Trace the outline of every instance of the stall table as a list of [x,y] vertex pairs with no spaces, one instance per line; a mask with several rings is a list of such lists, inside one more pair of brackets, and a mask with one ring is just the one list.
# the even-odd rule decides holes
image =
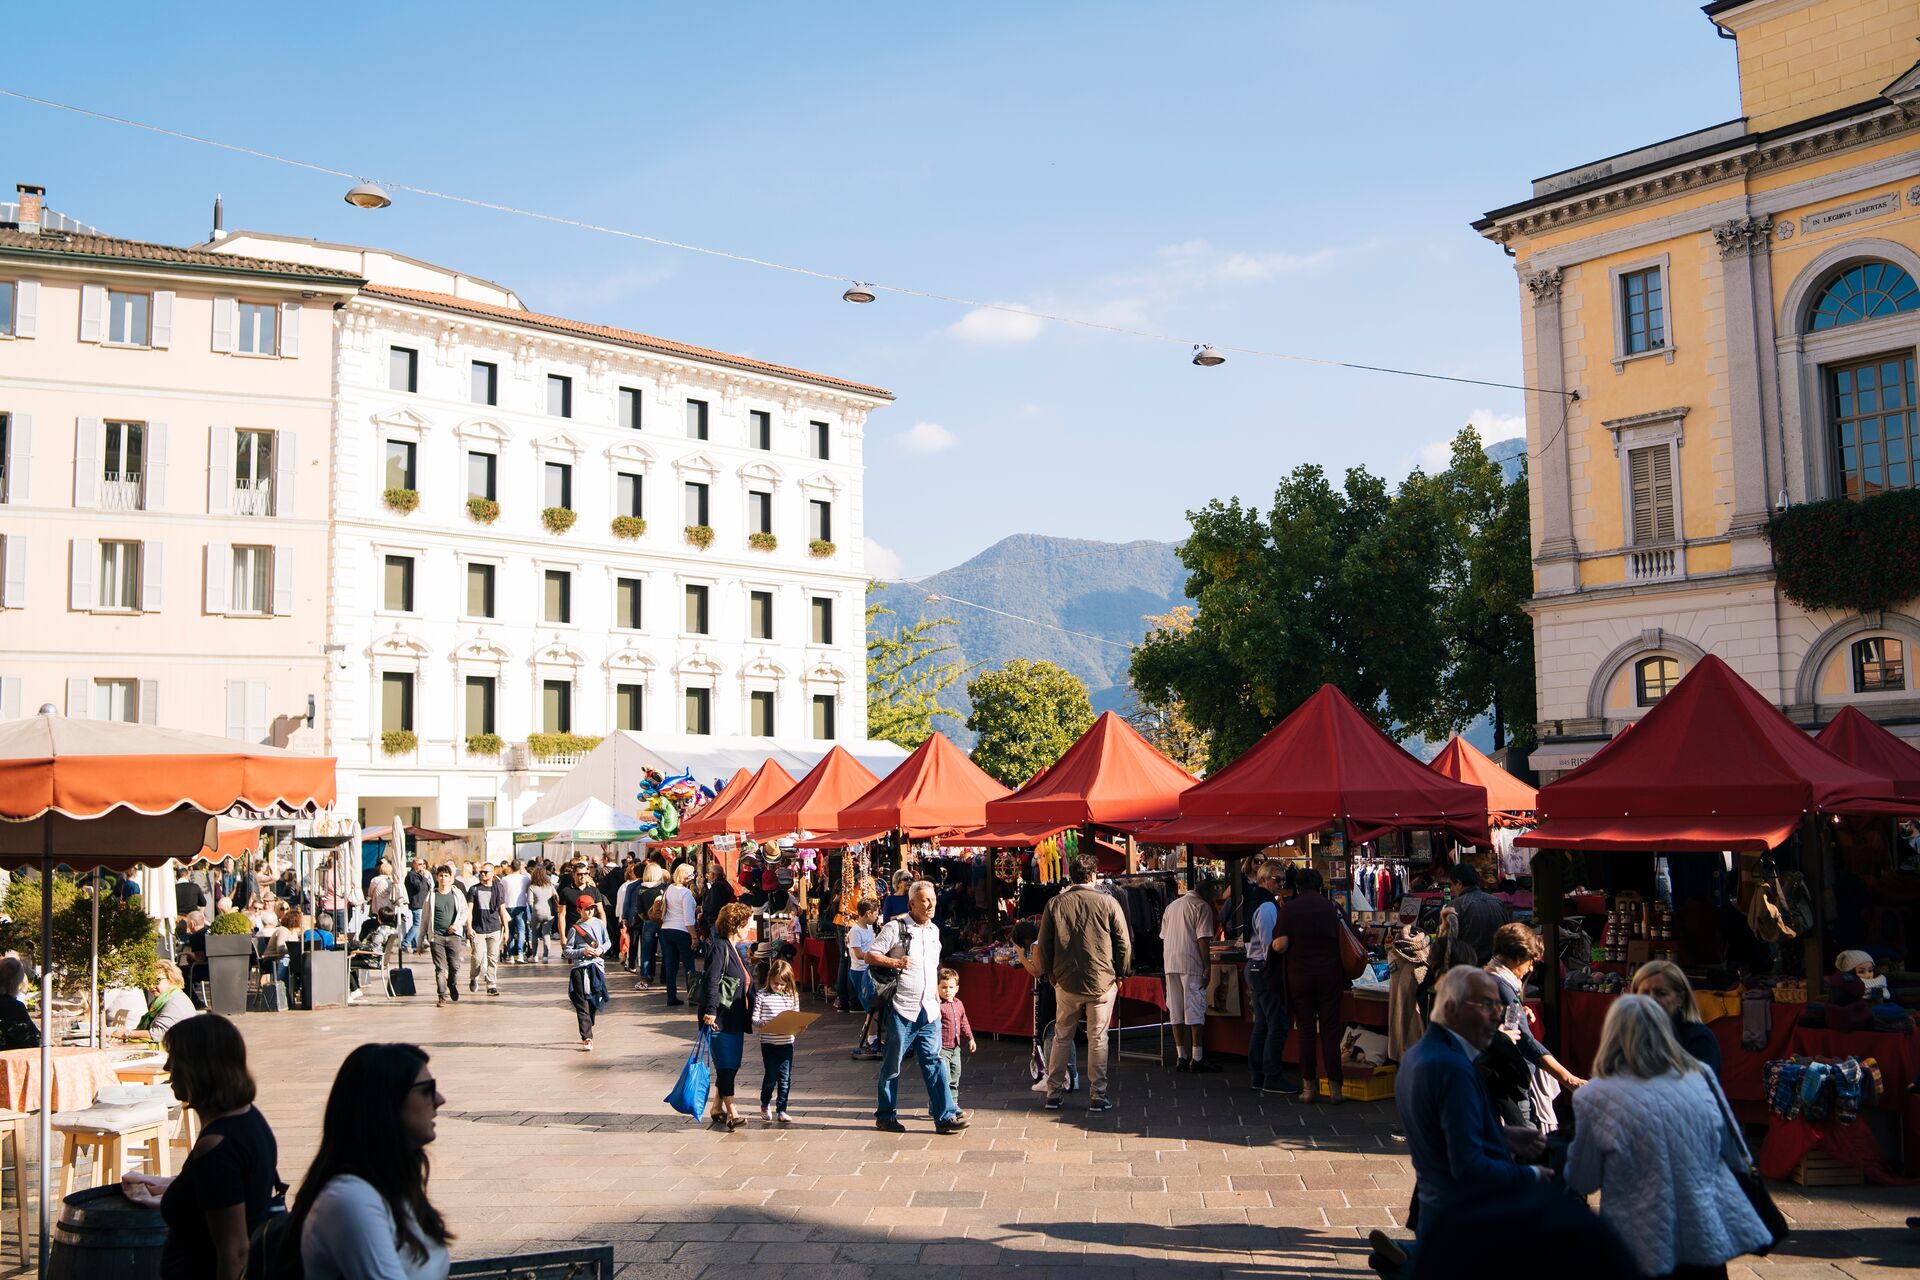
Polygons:
[[975,1031],[1029,1038],[1033,1036],[1033,980],[1022,966],[976,961],[956,961],[949,964],[959,975],[960,998],[966,1009],[969,1024]]
[[[51,1050],[52,1079],[51,1100],[55,1112],[80,1110],[91,1106],[99,1090],[120,1084],[111,1056],[104,1051],[82,1047],[56,1047]],[[0,1051],[0,1095],[7,1110],[26,1112],[39,1110],[40,1084],[40,1048]]]
[[798,964],[796,968],[796,982],[803,989],[817,990],[823,988],[831,990],[837,981],[839,959],[837,946],[823,938],[805,937],[799,940]]

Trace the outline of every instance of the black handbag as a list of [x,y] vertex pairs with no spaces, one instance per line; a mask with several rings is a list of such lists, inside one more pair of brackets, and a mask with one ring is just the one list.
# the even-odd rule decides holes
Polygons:
[[1730,1107],[1712,1070],[1702,1068],[1718,1101],[1726,1131],[1733,1137],[1739,1156],[1727,1158],[1728,1168],[1771,1237],[1771,1243],[1752,1252],[1763,1257],[1784,1243],[1790,1232],[1788,1221],[1774,1201],[1752,1160],[1750,1152],[1734,1120]]

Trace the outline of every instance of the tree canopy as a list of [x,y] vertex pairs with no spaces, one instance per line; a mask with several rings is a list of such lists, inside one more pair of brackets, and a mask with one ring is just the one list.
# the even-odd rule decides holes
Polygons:
[[1433,477],[1415,470],[1395,491],[1363,468],[1350,469],[1337,487],[1319,466],[1302,465],[1281,480],[1267,514],[1231,498],[1189,513],[1193,533],[1180,549],[1198,611],[1189,628],[1156,627],[1135,651],[1130,672],[1139,697],[1149,707],[1177,706],[1208,741],[1207,764],[1215,770],[1237,756],[1324,683],[1334,683],[1392,733],[1446,736],[1488,710],[1532,729],[1531,624],[1519,607],[1531,592],[1525,483],[1506,484],[1470,426],[1455,439],[1450,466]]
[[946,655],[958,651],[956,646],[939,638],[940,629],[954,625],[951,618],[923,619],[909,626],[896,626],[884,631],[877,625],[882,617],[894,614],[877,600],[869,600],[866,611],[868,686],[866,735],[869,739],[890,741],[912,751],[933,734],[935,717],[959,718],[959,712],[941,702],[941,696],[966,676],[971,668]]
[[971,680],[967,690],[974,708],[965,725],[979,736],[971,758],[983,771],[1009,787],[1020,787],[1042,769],[1052,765],[1094,721],[1088,690],[1078,677],[1052,662],[1016,658]]

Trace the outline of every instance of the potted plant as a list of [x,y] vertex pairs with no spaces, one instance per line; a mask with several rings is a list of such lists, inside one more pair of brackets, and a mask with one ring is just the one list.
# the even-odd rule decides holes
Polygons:
[[643,536],[647,528],[647,523],[644,518],[628,515],[621,515],[613,518],[611,522],[611,531],[615,537],[631,540]]
[[706,525],[687,525],[684,531],[685,540],[690,545],[703,550],[710,546],[715,538],[713,527]]
[[748,538],[748,546],[753,549],[766,552],[772,552],[777,548],[778,542],[777,537],[769,532],[752,532]]
[[480,524],[492,524],[500,514],[500,504],[495,500],[478,496],[470,496],[467,500],[467,510],[471,519]]
[[529,735],[527,742],[528,752],[535,760],[546,760],[564,756],[579,756],[588,753],[602,741],[602,737],[569,733],[536,733]]
[[482,733],[469,736],[466,741],[466,750],[471,755],[487,757],[498,757],[504,749],[504,741],[499,734],[491,733]]
[[412,753],[417,749],[418,739],[414,731],[403,729],[385,730],[381,736],[381,744],[384,753],[389,756],[398,756]]
[[209,927],[206,942],[209,984],[209,1007],[215,1012],[225,1014],[245,1013],[255,954],[251,922],[245,914],[237,911],[218,915]]
[[563,534],[573,527],[577,519],[577,514],[574,510],[564,507],[548,507],[543,510],[541,519],[544,526],[548,531],[556,535]]
[[419,506],[419,493],[415,489],[400,487],[386,488],[383,494],[384,506],[400,514],[411,514]]
[[824,539],[812,539],[809,543],[809,553],[814,558],[824,558],[832,556],[836,550],[836,545],[831,541]]

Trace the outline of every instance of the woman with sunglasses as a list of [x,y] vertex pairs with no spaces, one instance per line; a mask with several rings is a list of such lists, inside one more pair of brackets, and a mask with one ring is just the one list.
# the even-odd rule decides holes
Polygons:
[[428,1054],[411,1044],[362,1044],[340,1065],[327,1102],[319,1148],[296,1197],[286,1236],[297,1243],[305,1280],[445,1280],[449,1271],[449,1230],[426,1196],[429,1166],[425,1148],[435,1137],[435,1114],[444,1101],[428,1069]]

